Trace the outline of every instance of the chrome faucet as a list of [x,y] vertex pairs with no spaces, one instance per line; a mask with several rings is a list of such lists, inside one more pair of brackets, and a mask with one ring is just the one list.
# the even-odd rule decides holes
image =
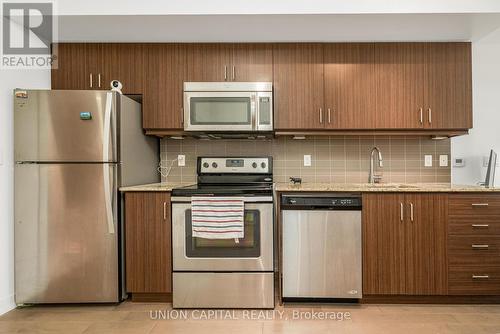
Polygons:
[[381,183],[380,182],[382,178],[382,175],[375,175],[374,172],[374,156],[375,150],[378,154],[378,164],[381,169],[383,166],[383,160],[381,152],[379,148],[377,147],[373,147],[370,154],[370,165],[369,178],[368,182],[371,184],[377,183]]

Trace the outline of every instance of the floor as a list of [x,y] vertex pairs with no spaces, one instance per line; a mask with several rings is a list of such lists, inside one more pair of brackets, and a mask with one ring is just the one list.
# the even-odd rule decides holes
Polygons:
[[406,334],[445,333],[500,333],[500,305],[358,305],[341,305],[329,306],[307,305],[288,305],[272,311],[244,310],[199,310],[182,312],[171,309],[170,304],[153,304],[125,302],[119,305],[95,306],[59,306],[29,307],[14,310],[0,317],[0,333],[128,333],[140,334],[151,333],[219,334],[230,333],[244,334],[257,333],[289,333],[293,334],[308,333],[402,333]]

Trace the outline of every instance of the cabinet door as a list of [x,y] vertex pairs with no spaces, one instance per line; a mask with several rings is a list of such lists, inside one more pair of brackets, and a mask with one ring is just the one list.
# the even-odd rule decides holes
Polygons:
[[170,203],[170,194],[162,192],[138,192],[125,194],[125,213],[126,291],[133,293],[170,293],[172,280]]
[[211,82],[230,81],[231,75],[231,64],[232,44],[226,43],[215,43],[197,44],[188,44],[188,51],[187,55],[188,61],[188,81],[199,82]]
[[182,118],[183,120],[183,86],[187,73],[186,61],[187,47],[185,44],[149,44],[144,46],[144,66],[143,89],[143,128],[148,129],[160,129],[175,130],[183,129]]
[[375,48],[376,74],[376,120],[375,124],[377,129],[417,129],[423,127],[424,107],[424,63],[425,43],[376,43]]
[[273,69],[272,48],[272,44],[256,43],[239,43],[233,45],[232,54],[232,64],[230,70],[230,81],[249,82],[273,82]]
[[139,43],[108,43],[103,45],[103,56],[101,68],[102,74],[101,83],[102,89],[111,89],[110,82],[113,80],[118,80],[123,84],[122,92],[125,94],[142,94],[143,76],[144,71],[143,60],[143,45]]
[[95,90],[108,90],[108,86],[104,84],[104,75],[105,71],[104,64],[104,43],[89,43],[85,44],[86,48],[86,65],[87,75],[90,77],[89,82],[90,80],[88,89]]
[[406,194],[406,247],[407,251],[406,262],[406,294],[411,295],[443,295],[447,294],[447,207],[447,194]]
[[325,125],[325,119],[323,101],[323,56],[322,45],[316,44],[292,43],[294,44],[276,44],[273,49],[274,93],[274,104],[275,130],[294,130],[323,129]]
[[324,45],[324,67],[325,115],[325,123],[327,128],[338,129],[374,129],[376,122],[376,88],[374,54],[374,45],[370,43],[341,43]]
[[88,89],[90,86],[90,78],[86,66],[86,54],[87,56],[86,44],[80,43],[60,43],[52,45],[52,51],[56,58],[51,71],[51,85],[52,89],[73,89],[77,90],[82,89]]
[[426,51],[426,69],[427,83],[425,91],[425,127],[435,129],[464,129],[472,127],[472,99],[471,76],[471,52],[470,43],[428,43]]
[[404,195],[389,193],[382,194],[363,194],[363,294],[369,295],[376,294],[387,295],[396,294],[404,294],[406,290],[405,274],[406,266],[405,233],[404,212],[401,211],[401,206],[404,202]]

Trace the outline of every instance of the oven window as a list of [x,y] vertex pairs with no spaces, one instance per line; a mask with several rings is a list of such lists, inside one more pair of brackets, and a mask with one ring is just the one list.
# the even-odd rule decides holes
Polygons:
[[249,97],[190,97],[190,121],[192,125],[251,125],[251,102]]
[[186,210],[185,214],[186,240],[186,256],[193,258],[206,258],[229,257],[260,257],[260,214],[258,210],[244,210],[244,238],[239,239],[237,244],[234,239],[216,239],[192,238],[191,210]]

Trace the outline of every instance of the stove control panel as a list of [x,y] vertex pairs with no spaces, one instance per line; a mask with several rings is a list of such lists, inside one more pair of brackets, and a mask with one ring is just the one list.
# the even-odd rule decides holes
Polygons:
[[237,173],[264,174],[272,173],[272,157],[198,157],[198,173],[228,173],[233,174]]

